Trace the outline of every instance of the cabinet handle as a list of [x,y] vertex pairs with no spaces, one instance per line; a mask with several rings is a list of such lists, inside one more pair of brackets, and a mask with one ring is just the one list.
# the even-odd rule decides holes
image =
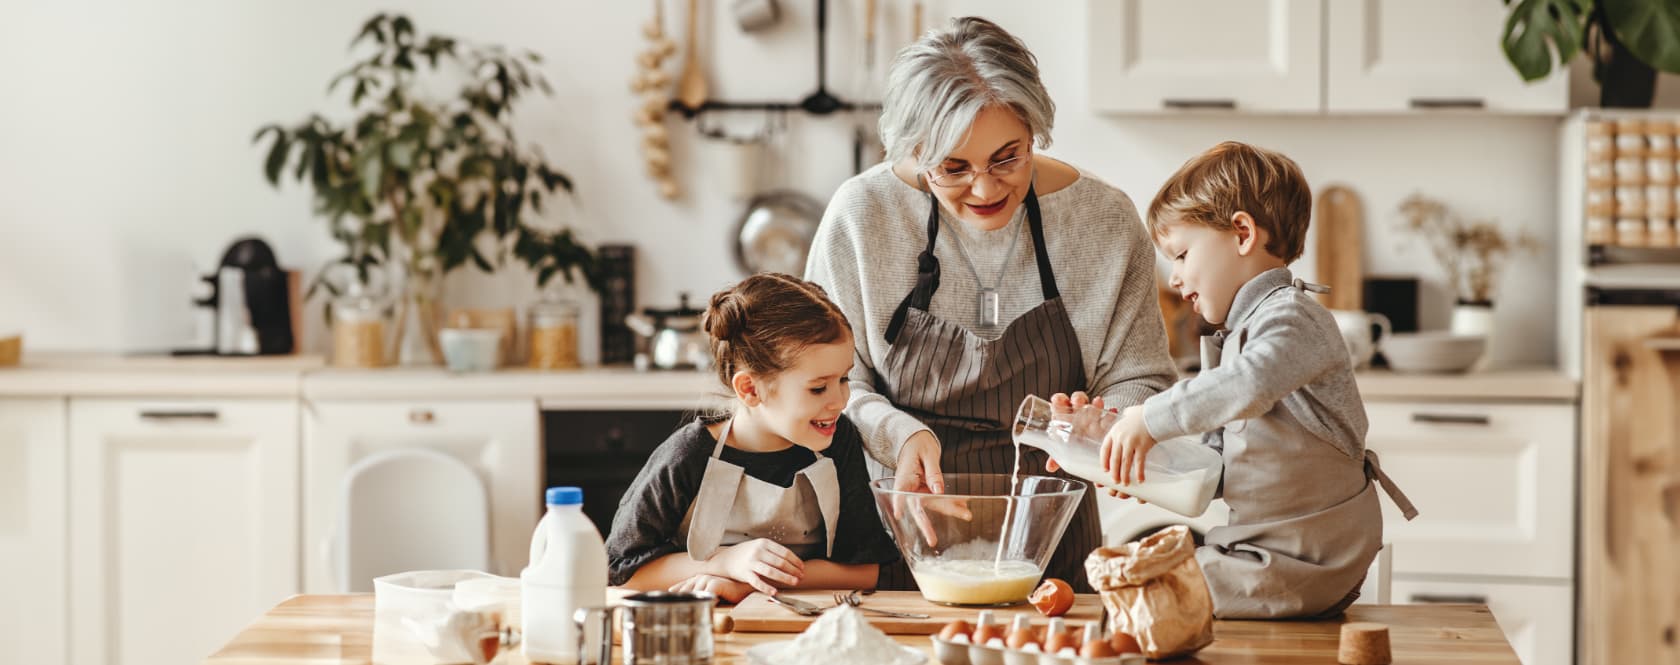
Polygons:
[[142,410],[139,415],[142,420],[167,422],[196,421],[213,422],[219,420],[219,412],[215,410],[183,410],[179,411],[167,410]]
[[1412,421],[1417,423],[1452,424],[1487,426],[1491,424],[1491,419],[1488,415],[1468,414],[1454,414],[1424,413],[1412,413]]
[[1164,108],[1171,109],[1201,109],[1234,110],[1237,105],[1235,100],[1231,99],[1164,99],[1162,103]]
[[435,413],[431,409],[421,408],[413,408],[409,414],[409,421],[414,424],[427,425],[434,423],[436,419]]
[[1418,593],[1410,595],[1410,601],[1414,603],[1443,604],[1474,604],[1487,605],[1487,596],[1478,594],[1440,594]]
[[1454,109],[1483,109],[1487,106],[1482,98],[1412,98],[1409,103],[1411,108],[1423,110]]

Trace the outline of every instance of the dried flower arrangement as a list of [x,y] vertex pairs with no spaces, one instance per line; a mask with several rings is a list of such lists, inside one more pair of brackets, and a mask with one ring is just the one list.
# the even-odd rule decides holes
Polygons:
[[1507,260],[1514,254],[1536,252],[1539,248],[1539,242],[1526,231],[1510,236],[1492,219],[1465,220],[1448,208],[1445,203],[1415,193],[1400,202],[1401,228],[1423,236],[1453,287],[1460,304],[1491,305],[1501,272]]

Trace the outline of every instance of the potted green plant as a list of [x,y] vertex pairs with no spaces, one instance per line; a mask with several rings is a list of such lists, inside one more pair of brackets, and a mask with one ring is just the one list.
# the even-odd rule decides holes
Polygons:
[[[380,13],[365,22],[350,44],[363,55],[331,81],[327,92],[346,90],[351,113],[347,120],[316,114],[293,126],[270,124],[258,130],[253,142],[269,140],[263,174],[276,188],[287,174],[312,188],[314,205],[346,252],[331,263],[352,267],[364,283],[380,267],[395,267],[402,285],[397,303],[397,336],[420,334],[434,363],[442,361],[436,333],[436,292],[443,275],[468,264],[492,273],[512,256],[536,272],[539,288],[561,275],[569,282],[578,276],[598,291],[594,252],[567,229],[541,223],[547,197],[572,193],[572,179],[546,161],[537,148],[520,144],[510,120],[517,102],[533,90],[552,95],[551,87],[534,67],[542,62],[535,52],[513,52],[498,46],[476,46],[442,35],[421,35],[406,16]],[[337,295],[342,285],[316,277],[308,291],[312,296],[322,288]],[[457,93],[436,98],[431,94],[447,81],[461,81]]]
[[1583,49],[1592,58],[1594,78],[1600,85],[1600,106],[1609,107],[1649,108],[1654,96],[1657,70],[1680,74],[1680,3],[1670,0],[1504,0],[1512,8],[1504,29],[1502,47],[1512,65],[1526,82],[1546,78],[1555,63],[1563,67]]

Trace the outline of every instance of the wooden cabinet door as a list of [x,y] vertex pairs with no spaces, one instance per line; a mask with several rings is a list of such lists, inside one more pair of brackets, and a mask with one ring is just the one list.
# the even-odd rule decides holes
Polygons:
[[67,649],[66,600],[67,582],[66,545],[68,478],[64,399],[0,399],[0,565],[11,574],[5,602],[0,602],[0,663],[64,663]]
[[1259,112],[1316,113],[1321,110],[1321,38],[1323,9],[1320,0],[1090,0],[1088,6],[1090,104],[1094,110],[1132,113],[1192,110]]
[[70,593],[72,629],[70,661],[76,665],[143,665],[200,662],[261,613],[298,591],[298,408],[295,400],[151,401],[112,399],[71,399],[70,404]]
[[1581,625],[1583,663],[1680,663],[1680,310],[1673,306],[1604,306],[1587,308],[1585,333],[1581,489]]
[[1501,2],[1453,0],[1329,0],[1326,11],[1325,106],[1329,112],[1396,112],[1462,109],[1517,113],[1566,113],[1568,108],[1567,67],[1558,68],[1545,80],[1526,84],[1506,59],[1499,41],[1510,8]]

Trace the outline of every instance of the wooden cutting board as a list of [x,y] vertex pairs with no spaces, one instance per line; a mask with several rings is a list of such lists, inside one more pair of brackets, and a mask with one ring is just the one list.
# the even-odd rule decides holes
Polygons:
[[[928,614],[929,619],[906,619],[876,615],[866,612],[862,615],[873,625],[889,635],[935,635],[947,623],[959,619],[974,623],[981,608],[960,608],[936,604],[925,600],[917,591],[881,591],[863,598],[863,606],[895,611]],[[755,593],[730,610],[736,632],[795,633],[802,632],[819,617],[801,616],[775,603],[761,594]],[[1075,605],[1063,619],[1076,626],[1101,619],[1102,609],[1099,596],[1095,594],[1081,594],[1076,597]],[[1008,624],[1016,613],[1028,613],[1036,625],[1049,622],[1031,604],[1023,603],[1015,606],[992,609],[996,621]],[[784,597],[792,597],[825,607],[834,606],[833,592],[813,591],[783,591]]]
[[1362,311],[1363,279],[1362,254],[1362,204],[1357,194],[1347,186],[1333,185],[1321,191],[1317,203],[1316,218],[1312,223],[1316,230],[1316,281],[1331,286],[1331,293],[1319,295],[1320,300],[1328,309]]

